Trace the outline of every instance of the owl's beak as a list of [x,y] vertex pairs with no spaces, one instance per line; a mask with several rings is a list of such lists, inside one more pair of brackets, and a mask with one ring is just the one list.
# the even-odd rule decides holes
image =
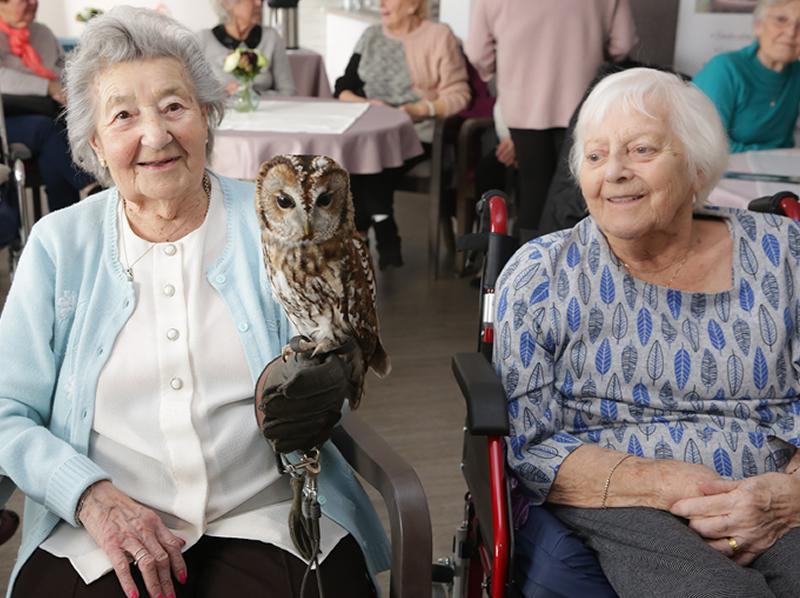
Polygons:
[[311,235],[311,224],[308,220],[304,224],[304,234],[306,239],[309,239]]

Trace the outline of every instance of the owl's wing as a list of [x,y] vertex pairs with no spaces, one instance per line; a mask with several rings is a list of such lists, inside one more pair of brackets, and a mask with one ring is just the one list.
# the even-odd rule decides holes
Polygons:
[[353,235],[346,258],[348,262],[346,269],[349,279],[344,286],[347,302],[348,319],[368,366],[372,368],[376,374],[382,377],[388,374],[391,368],[390,361],[380,341],[376,302],[376,287],[372,261],[367,246],[359,235]]

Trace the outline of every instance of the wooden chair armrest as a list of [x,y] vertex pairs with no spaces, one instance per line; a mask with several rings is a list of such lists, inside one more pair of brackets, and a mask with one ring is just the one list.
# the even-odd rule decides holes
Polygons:
[[432,531],[427,499],[420,481],[414,469],[356,414],[350,413],[334,431],[332,437],[334,443],[353,469],[381,494],[386,504],[390,523],[392,551],[392,565],[390,583],[390,598],[430,598],[432,591]]

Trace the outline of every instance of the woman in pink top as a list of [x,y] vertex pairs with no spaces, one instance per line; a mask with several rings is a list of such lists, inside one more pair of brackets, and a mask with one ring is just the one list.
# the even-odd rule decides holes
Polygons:
[[[382,23],[368,28],[357,43],[344,75],[336,81],[334,96],[343,101],[376,103],[393,106],[405,111],[416,124],[417,132],[429,155],[434,118],[452,116],[467,107],[470,97],[466,67],[459,44],[449,27],[427,19],[427,0],[381,0]],[[355,175],[351,177],[357,229],[365,235],[371,225],[375,231],[381,270],[402,265],[399,236],[393,214],[392,198],[396,177],[401,170],[394,169],[374,175]]]
[[568,122],[604,58],[622,60],[638,41],[628,0],[476,0],[465,47],[466,55],[484,79],[497,78],[498,99],[513,140],[520,169],[517,229],[536,230]]

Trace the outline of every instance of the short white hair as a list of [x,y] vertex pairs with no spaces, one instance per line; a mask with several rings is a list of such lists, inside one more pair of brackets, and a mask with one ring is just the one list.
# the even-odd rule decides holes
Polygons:
[[794,0],[759,0],[755,8],[753,13],[755,21],[760,21],[763,17],[766,11],[773,7],[789,3]]
[[215,76],[193,32],[169,17],[149,9],[118,6],[92,20],[87,24],[75,50],[68,54],[63,77],[67,96],[66,119],[70,144],[74,162],[104,184],[112,183],[107,167],[101,164],[89,142],[96,131],[97,114],[96,77],[105,69],[116,64],[162,58],[171,58],[179,61],[185,70],[198,104],[206,110],[208,129],[207,157],[210,157],[214,141],[214,131],[224,115],[225,90]]
[[711,191],[716,185],[726,169],[729,156],[728,139],[715,106],[698,88],[674,74],[649,68],[633,68],[606,77],[597,84],[586,99],[580,111],[574,131],[574,140],[569,159],[572,174],[577,179],[584,156],[587,130],[604,119],[608,112],[613,108],[619,107],[626,113],[636,112],[652,118],[657,118],[652,111],[660,108],[666,110],[670,129],[686,148],[687,174],[698,187],[696,202],[700,204],[705,203]]

